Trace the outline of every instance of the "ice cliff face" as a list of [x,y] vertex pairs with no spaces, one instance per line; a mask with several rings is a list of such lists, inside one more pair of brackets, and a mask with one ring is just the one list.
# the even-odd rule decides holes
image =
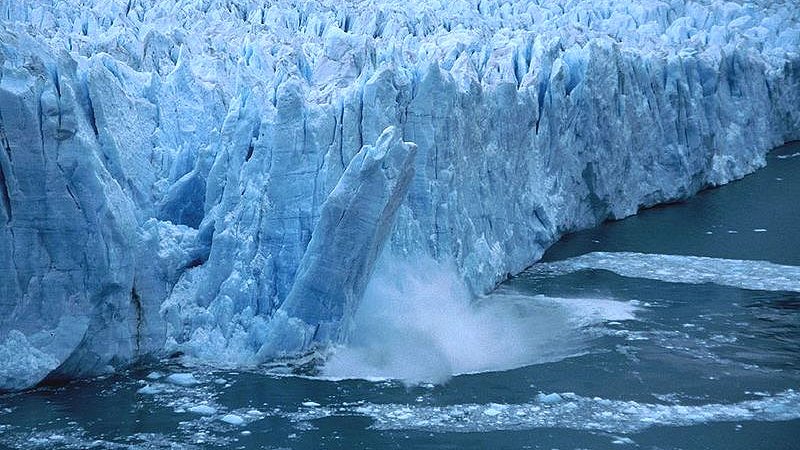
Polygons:
[[179,352],[214,363],[245,364],[338,338],[384,246],[393,255],[451,260],[477,295],[535,261],[562,233],[635,213],[641,207],[688,196],[705,187],[740,177],[764,164],[765,151],[800,134],[800,7],[770,2],[600,1],[315,2],[183,0],[142,0],[74,2],[0,0],[0,389],[22,389],[49,377],[70,377],[106,372],[143,356]]

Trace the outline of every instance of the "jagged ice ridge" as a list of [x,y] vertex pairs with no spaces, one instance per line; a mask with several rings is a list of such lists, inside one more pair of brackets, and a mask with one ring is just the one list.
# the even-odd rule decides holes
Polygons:
[[656,1],[322,1],[120,0],[96,2],[0,0],[0,389],[23,389],[44,379],[98,374],[143,357],[178,352],[216,364],[254,364],[273,356],[340,339],[382,252],[394,258],[430,257],[453,263],[473,294],[482,294],[535,261],[563,233],[635,213],[639,208],[692,195],[700,189],[740,177],[763,165],[768,149],[800,136],[800,10],[790,2]]

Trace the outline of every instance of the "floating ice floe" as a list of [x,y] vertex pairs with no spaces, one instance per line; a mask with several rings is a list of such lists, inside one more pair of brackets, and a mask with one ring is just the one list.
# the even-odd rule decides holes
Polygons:
[[211,406],[207,405],[198,405],[192,406],[187,408],[186,410],[192,413],[203,415],[213,415],[217,413],[217,409]]
[[534,265],[524,273],[528,276],[555,276],[589,269],[610,271],[623,276],[650,279],[668,282],[697,284],[710,283],[752,290],[800,292],[800,266],[781,265],[765,261],[721,259],[706,257],[620,252],[594,252],[565,260]]
[[154,395],[163,392],[163,387],[158,385],[153,384],[149,384],[137,390],[137,393],[147,395]]
[[166,381],[173,384],[181,386],[191,386],[196,385],[200,383],[193,374],[189,373],[174,373],[167,376]]
[[244,419],[240,416],[236,414],[227,414],[218,419],[221,421],[236,426],[244,424]]

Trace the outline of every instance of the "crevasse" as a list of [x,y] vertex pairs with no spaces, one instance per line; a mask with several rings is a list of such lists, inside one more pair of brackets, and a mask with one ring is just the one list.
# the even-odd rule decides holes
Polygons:
[[741,177],[763,165],[769,148],[800,137],[800,11],[790,3],[699,1],[455,1],[451,2],[139,0],[83,2],[0,0],[0,390],[22,389],[49,378],[84,376],[112,370],[144,356],[178,352],[216,364],[248,364],[338,337],[382,251],[401,257],[423,256],[454,263],[474,295],[483,293],[537,260],[560,235]]

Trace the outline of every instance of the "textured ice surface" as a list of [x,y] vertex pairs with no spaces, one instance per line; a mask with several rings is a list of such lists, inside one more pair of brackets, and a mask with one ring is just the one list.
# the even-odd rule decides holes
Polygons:
[[705,257],[619,252],[594,252],[565,260],[550,263],[536,264],[525,272],[527,276],[551,276],[589,269],[599,269],[611,271],[622,276],[651,279],[669,282],[698,284],[703,283],[712,283],[746,289],[769,291],[785,291],[800,292],[800,267],[781,265],[765,261],[735,260]]
[[[213,363],[247,364],[307,345],[320,329],[322,341],[340,336],[382,246],[393,255],[451,260],[472,294],[479,294],[534,262],[548,245],[565,232],[635,213],[639,207],[687,196],[706,186],[726,182],[763,166],[766,150],[800,136],[800,11],[792,2],[578,1],[573,2],[483,1],[427,2],[118,0],[106,1],[0,0],[0,354],[13,356],[0,367],[0,389],[19,389],[48,377],[71,377],[107,371],[145,355],[178,352]],[[409,187],[359,192],[336,188],[367,145],[380,145],[379,135],[393,125],[395,141],[417,144]],[[337,229],[324,210],[333,193],[347,191],[353,216],[369,218],[362,228]],[[403,159],[387,158],[381,173],[410,173]],[[327,270],[323,262],[353,263],[346,270]],[[388,207],[381,211],[364,199],[373,195]],[[345,235],[353,246],[328,245]]]

